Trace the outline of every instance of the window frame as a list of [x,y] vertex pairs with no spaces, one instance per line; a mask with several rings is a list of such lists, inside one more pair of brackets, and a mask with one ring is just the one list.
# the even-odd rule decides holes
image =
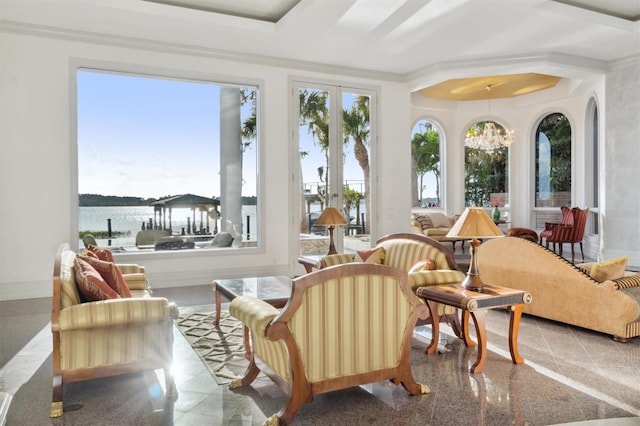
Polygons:
[[[143,77],[211,84],[222,86],[228,85],[240,87],[256,87],[256,178],[256,224],[251,224],[257,228],[255,246],[242,247],[242,254],[261,253],[265,251],[264,201],[265,184],[261,178],[264,168],[264,125],[262,124],[264,115],[264,95],[265,85],[264,80],[250,77],[239,77],[219,74],[143,66],[138,64],[127,64],[115,62],[85,59],[72,59],[69,68],[70,94],[69,98],[70,118],[70,169],[72,170],[69,188],[70,216],[70,224],[71,234],[69,238],[70,246],[77,251],[81,248],[79,233],[79,176],[78,163],[79,159],[78,140],[78,70],[94,70],[98,72],[128,75]],[[149,251],[132,250],[117,253],[121,256],[187,257],[197,257],[203,254],[210,255],[221,255],[238,254],[238,248],[215,248]]]

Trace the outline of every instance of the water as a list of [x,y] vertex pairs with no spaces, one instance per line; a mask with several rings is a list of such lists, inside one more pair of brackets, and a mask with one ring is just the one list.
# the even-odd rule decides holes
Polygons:
[[[122,232],[123,236],[112,237],[110,246],[135,247],[135,236],[142,229],[143,223],[148,225],[149,219],[154,219],[154,208],[145,206],[130,207],[114,206],[108,207],[79,207],[79,231],[108,231],[108,219],[111,219],[111,228],[113,233]],[[188,219],[189,217],[193,228],[194,224],[199,229],[201,222],[200,212],[196,211],[194,221],[194,212],[189,208],[173,208],[171,216],[171,223],[174,233],[180,233],[183,227],[187,232]],[[242,221],[243,241],[256,241],[258,228],[256,205],[244,205],[242,209]],[[210,232],[214,230],[215,223],[214,219],[209,219]],[[206,212],[202,214],[203,227],[207,226]],[[249,217],[250,231],[249,238],[247,238],[247,217]],[[98,240],[99,245],[109,245],[107,240]],[[166,225],[169,226],[167,211]],[[80,242],[80,247],[84,247],[84,243]],[[220,221],[218,221],[218,229],[220,230]]]

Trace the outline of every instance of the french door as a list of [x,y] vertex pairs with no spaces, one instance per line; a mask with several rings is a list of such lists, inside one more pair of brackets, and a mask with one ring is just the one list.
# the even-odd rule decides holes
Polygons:
[[347,225],[334,229],[333,236],[337,252],[352,252],[370,243],[367,237],[371,233],[372,203],[371,178],[375,133],[375,116],[376,104],[375,91],[303,82],[295,82],[293,86],[294,144],[296,152],[293,158],[300,163],[294,165],[294,201],[294,215],[297,219],[294,224],[300,232],[300,255],[318,255],[327,253],[327,227],[314,224],[325,207],[336,207],[346,220]]

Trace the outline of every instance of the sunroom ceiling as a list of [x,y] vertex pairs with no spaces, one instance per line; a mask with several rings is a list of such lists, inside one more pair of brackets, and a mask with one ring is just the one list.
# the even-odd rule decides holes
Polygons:
[[[63,36],[83,34],[120,41],[124,38],[156,44],[158,49],[171,49],[230,58],[255,64],[260,63],[305,71],[310,70],[404,82],[413,90],[421,90],[451,80],[467,85],[479,84],[488,76],[516,75],[533,73],[572,80],[572,86],[603,74],[610,63],[640,54],[640,0],[287,0],[113,0],[107,1],[61,0],[42,1],[2,0],[3,12],[0,24],[19,30],[61,31]],[[515,92],[529,89],[520,86]]]
[[270,22],[277,22],[297,4],[301,1],[299,0],[195,0],[142,0],[145,1],[210,12]]

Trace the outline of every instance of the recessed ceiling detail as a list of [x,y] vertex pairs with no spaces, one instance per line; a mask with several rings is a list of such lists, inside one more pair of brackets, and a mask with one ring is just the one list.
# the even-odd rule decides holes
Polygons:
[[576,7],[622,19],[635,22],[640,20],[640,1],[618,0],[609,0],[605,1],[601,0],[553,0],[554,2]]
[[283,17],[302,0],[235,0],[231,1],[227,0],[142,0],[148,2],[157,3],[179,7],[204,11],[257,20],[274,23],[279,21]]
[[[435,85],[422,89],[421,93],[426,97],[451,100],[464,101],[514,97],[554,87],[560,79],[560,77],[535,73],[525,73],[523,74],[517,74],[455,79],[451,79]],[[486,89],[490,86],[490,90]]]

